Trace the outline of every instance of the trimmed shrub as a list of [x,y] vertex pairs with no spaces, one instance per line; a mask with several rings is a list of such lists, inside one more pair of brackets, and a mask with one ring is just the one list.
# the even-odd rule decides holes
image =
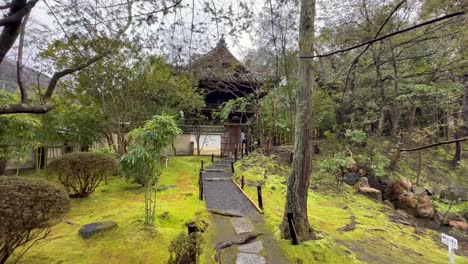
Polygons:
[[70,207],[70,201],[64,189],[60,186],[53,184],[41,179],[29,178],[24,177],[0,176],[0,263],[4,264],[17,248],[24,246],[22,251],[15,255],[19,258],[37,241],[46,237],[49,233],[49,227],[53,225],[56,219],[60,217],[67,212]]
[[50,172],[58,175],[58,179],[66,189],[68,194],[72,198],[84,198],[89,196],[95,189],[103,178],[108,175],[113,175],[118,173],[118,164],[116,160],[108,155],[88,152],[78,152],[64,155],[52,161],[48,166]]
[[186,263],[187,264],[194,264],[198,263],[198,259],[202,252],[202,247],[203,240],[202,236],[199,232],[195,232],[189,235],[188,236],[185,232],[181,232],[175,239],[171,241],[171,243],[169,247],[169,251],[170,257],[167,263],[170,264]]

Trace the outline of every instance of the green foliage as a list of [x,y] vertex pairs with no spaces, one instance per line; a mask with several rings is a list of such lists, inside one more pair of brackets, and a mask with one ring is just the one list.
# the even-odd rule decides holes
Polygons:
[[[31,148],[38,146],[39,142],[35,136],[41,125],[40,121],[36,116],[21,114],[13,114],[11,115],[4,115],[0,116],[0,159],[17,159],[21,162]],[[14,96],[7,94],[0,90],[0,103],[7,103],[12,101]]]
[[118,164],[115,158],[102,154],[87,152],[77,152],[64,155],[52,161],[48,166],[51,173],[58,175],[58,179],[66,189],[70,197],[75,198],[84,198],[89,196],[96,188],[102,179],[108,175],[116,175],[118,172]]
[[314,118],[314,128],[323,131],[334,131],[336,127],[336,113],[335,115],[336,104],[330,95],[322,89],[316,89],[313,96]]
[[166,114],[154,116],[152,119],[147,121],[144,126],[133,130],[129,133],[129,137],[133,142],[129,149],[128,153],[122,158],[120,162],[125,178],[130,179],[138,183],[147,187],[145,197],[145,225],[148,226],[154,223],[156,207],[156,185],[161,174],[161,156],[163,151],[181,131],[173,117]]
[[172,141],[174,137],[182,132],[178,127],[173,117],[169,115],[164,114],[155,116],[150,120],[145,123],[143,127],[134,129],[129,133],[129,137],[133,142],[129,149],[127,154],[122,158],[120,162],[125,178],[133,180],[138,183],[147,186],[151,186],[155,184],[161,172],[161,166],[159,162],[163,151]]
[[[326,158],[317,162],[318,173],[312,176],[312,183],[315,185],[325,184],[330,183],[335,178],[336,183],[336,187],[339,188],[340,183],[347,169],[352,167],[357,163],[354,159],[348,156],[346,152],[339,152],[330,158]],[[333,179],[329,176],[335,177]]]
[[360,130],[353,130],[347,129],[345,132],[345,136],[346,140],[351,146],[358,145],[365,143],[367,139],[367,136],[365,132]]
[[198,263],[198,258],[203,253],[202,249],[203,237],[199,232],[195,232],[189,235],[184,232],[182,232],[172,241],[169,247],[169,251],[170,257],[167,263],[170,264],[180,264],[178,263],[194,264]]
[[249,97],[238,97],[238,98],[230,100],[222,105],[221,111],[215,113],[215,116],[220,118],[223,121],[227,121],[229,117],[230,114],[235,111],[238,112],[242,112],[240,113],[246,112],[247,106],[251,103]]
[[91,148],[89,151],[93,153],[108,155],[114,157],[118,156],[117,155],[114,148],[112,147],[105,147],[101,148]]
[[4,264],[17,248],[24,246],[23,251],[17,256],[16,262],[36,241],[46,238],[50,232],[49,227],[60,217],[67,212],[70,206],[70,201],[65,191],[60,187],[40,179],[7,176],[0,176],[0,263]]

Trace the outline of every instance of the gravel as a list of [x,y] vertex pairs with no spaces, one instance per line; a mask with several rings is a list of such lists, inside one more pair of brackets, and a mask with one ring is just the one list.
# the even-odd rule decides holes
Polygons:
[[[206,200],[206,205],[208,209],[212,209],[220,211],[225,211],[236,212],[241,215],[248,216],[259,213],[255,207],[239,189],[232,181],[215,181],[203,180],[204,193]],[[218,178],[231,178],[233,173],[223,172],[213,172],[205,171],[203,174],[203,179]],[[227,161],[217,161],[217,163],[225,162]],[[228,164],[230,165],[230,160]]]

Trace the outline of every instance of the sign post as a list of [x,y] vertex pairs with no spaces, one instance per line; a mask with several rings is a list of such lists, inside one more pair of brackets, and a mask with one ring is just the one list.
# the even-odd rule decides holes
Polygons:
[[444,244],[448,245],[449,257],[449,264],[453,264],[455,263],[454,259],[455,255],[455,249],[458,249],[458,243],[457,239],[448,235],[442,233],[441,235],[442,241]]

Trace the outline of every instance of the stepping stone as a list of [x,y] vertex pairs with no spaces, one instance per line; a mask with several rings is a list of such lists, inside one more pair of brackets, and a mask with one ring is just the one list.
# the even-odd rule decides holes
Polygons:
[[262,241],[258,241],[244,245],[238,247],[239,251],[246,253],[260,253],[260,252],[262,249],[263,248]]
[[247,218],[243,217],[241,218],[235,218],[231,219],[231,222],[237,234],[248,233],[253,231],[254,229],[253,225],[250,222]]
[[265,264],[266,262],[264,257],[259,255],[242,253],[240,253],[237,255],[236,264]]

